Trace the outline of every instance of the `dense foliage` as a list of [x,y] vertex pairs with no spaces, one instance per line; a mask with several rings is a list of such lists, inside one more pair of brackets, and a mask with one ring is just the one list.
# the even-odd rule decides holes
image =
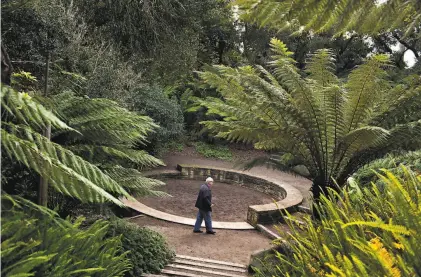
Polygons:
[[163,269],[166,264],[175,258],[175,253],[171,250],[169,248],[163,236],[152,230],[145,228],[141,228],[137,225],[120,219],[115,219],[110,222],[110,227],[108,234],[113,237],[118,236],[122,236],[122,252],[129,251],[127,255],[128,258],[133,265],[133,268],[127,272],[125,276],[140,276],[145,273],[158,273]]
[[[136,141],[141,140],[154,125],[148,117],[139,116],[120,107],[110,100],[88,100],[69,94],[59,95],[53,98],[59,114],[67,119],[72,128],[32,98],[27,93],[17,92],[7,86],[2,86],[1,95],[2,113],[2,151],[9,156],[9,160],[17,161],[47,179],[51,187],[61,194],[78,199],[82,202],[102,203],[106,201],[111,201],[122,206],[118,196],[131,197],[124,187],[135,193],[154,193],[152,188],[162,183],[144,177],[135,169],[127,169],[115,166],[116,162],[149,165],[159,164],[159,161],[143,152],[130,149]],[[38,206],[22,198],[7,197],[2,202],[2,236],[2,273],[12,276],[16,274],[34,273],[42,275],[79,276],[120,276],[131,267],[126,253],[122,250],[120,237],[112,235],[106,240],[107,224],[100,220],[95,222],[86,229],[78,229],[83,219],[78,219],[73,225],[69,222],[61,219],[49,209]],[[143,251],[152,251],[149,246],[164,244],[162,237],[138,233],[138,238],[150,244],[144,246]],[[54,138],[63,145],[49,140],[39,133],[50,125],[53,129]],[[164,259],[155,262],[160,265],[168,261]],[[153,264],[153,256],[146,263]],[[61,205],[66,204],[66,199],[62,199]],[[9,183],[9,187],[17,186]]]
[[52,141],[62,145],[91,163],[97,166],[134,196],[155,195],[162,195],[155,187],[163,185],[162,181],[143,177],[138,169],[163,165],[163,162],[150,155],[146,151],[137,149],[139,145],[145,144],[148,136],[159,127],[150,118],[137,114],[119,106],[116,102],[106,99],[91,99],[84,97],[78,97],[71,93],[62,93],[52,97],[51,102],[57,114],[72,128],[78,132],[66,132],[60,131],[52,133]]
[[72,222],[60,218],[52,211],[34,204],[22,198],[2,195],[1,256],[1,276],[115,276],[124,276],[124,273],[132,267],[126,253],[122,249],[122,244],[119,236],[107,237],[108,222],[102,221],[97,221],[88,228],[84,229],[80,228],[83,218],[79,218]]
[[297,165],[306,165],[313,183],[312,189],[314,198],[318,199],[321,193],[325,193],[327,187],[336,188],[335,179],[341,187],[345,184],[348,177],[360,166],[394,149],[420,149],[421,113],[421,96],[419,82],[397,85],[389,82],[384,68],[390,64],[386,55],[373,55],[362,65],[353,70],[346,82],[341,81],[334,75],[333,68],[334,55],[328,50],[318,50],[309,59],[306,70],[308,77],[303,78],[296,67],[291,53],[281,41],[273,39],[271,43],[273,54],[270,64],[273,74],[262,67],[247,66],[236,68],[215,66],[200,74],[203,82],[216,89],[221,93],[222,98],[197,99],[198,104],[207,108],[209,114],[217,114],[225,118],[221,121],[203,121],[204,125],[219,137],[233,141],[253,143],[256,148],[275,151],[280,154],[264,161],[281,170],[288,170]]
[[[266,267],[256,276],[384,276],[421,276],[421,261],[418,256],[421,251],[421,235],[419,231],[421,227],[421,177],[402,166],[403,177],[398,178],[388,171],[384,171],[379,176],[386,185],[383,193],[375,185],[363,189],[358,198],[351,198],[346,189],[338,203],[330,198],[323,196],[319,208],[322,215],[320,221],[314,222],[307,217],[305,227],[298,227],[290,224],[291,232],[286,238],[287,244],[283,246],[284,251],[275,257],[276,263],[266,263]],[[334,199],[338,199],[339,195],[335,195]],[[332,195],[337,194],[331,190]]]
[[62,121],[43,106],[34,101],[28,94],[17,92],[6,86],[2,86],[1,93],[1,103],[3,111],[1,126],[2,146],[3,153],[33,170],[48,180],[53,188],[63,194],[74,197],[86,202],[96,202],[111,201],[122,206],[120,201],[113,195],[129,196],[128,192],[114,180],[104,173],[96,166],[86,161],[60,145],[50,141],[40,133],[49,126],[57,130],[77,132]]
[[404,28],[406,34],[410,34],[420,25],[421,21],[419,15],[421,8],[419,1],[415,0],[394,0],[384,1],[360,0],[322,1],[305,0],[299,1],[293,1],[267,0],[263,1],[253,0],[236,0],[233,5],[238,5],[243,12],[243,19],[257,23],[261,26],[269,26],[277,30],[288,29],[293,29],[298,32],[305,30],[314,30],[317,32],[325,32],[334,29],[336,33],[341,34],[347,31],[357,31],[362,33],[375,34],[380,32]]
[[198,142],[196,143],[195,144],[195,149],[198,153],[207,158],[214,158],[231,161],[233,157],[232,158],[232,153],[229,148],[225,145],[217,145],[209,144],[205,142]]
[[155,151],[159,151],[166,143],[178,140],[184,134],[184,119],[182,110],[176,98],[168,95],[170,93],[157,86],[147,86],[145,85],[135,91],[130,103],[131,109],[140,113],[150,116],[159,127],[155,132],[150,134],[148,138],[148,148]]
[[386,169],[398,177],[402,177],[404,173],[402,170],[402,165],[416,173],[421,174],[421,150],[412,151],[401,154],[389,154],[382,158],[371,162],[368,164],[362,167],[349,178],[348,177],[348,182],[351,187],[355,187],[354,184],[360,184],[360,186],[366,186],[371,184],[372,182],[377,184],[380,189],[386,184],[382,180],[376,173],[376,170],[381,169]]

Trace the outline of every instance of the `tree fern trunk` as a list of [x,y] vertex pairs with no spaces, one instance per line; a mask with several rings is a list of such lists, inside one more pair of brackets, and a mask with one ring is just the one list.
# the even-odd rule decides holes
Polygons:
[[[48,182],[46,178],[40,177],[40,180],[38,192],[38,203],[39,205],[47,207],[48,201]],[[48,52],[46,59],[45,81],[44,90],[44,97],[47,96],[48,92],[48,86],[49,68],[49,64],[50,56]],[[48,125],[44,131],[44,136],[46,136],[50,141],[51,137],[51,126],[49,123]]]

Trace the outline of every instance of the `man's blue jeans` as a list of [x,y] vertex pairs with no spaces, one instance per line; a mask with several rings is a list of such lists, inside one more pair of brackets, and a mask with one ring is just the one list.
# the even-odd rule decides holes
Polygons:
[[203,219],[205,220],[205,224],[207,232],[208,231],[213,231],[212,226],[212,222],[211,213],[212,212],[208,211],[199,210],[197,215],[197,219],[195,224],[194,229],[196,231],[200,230]]

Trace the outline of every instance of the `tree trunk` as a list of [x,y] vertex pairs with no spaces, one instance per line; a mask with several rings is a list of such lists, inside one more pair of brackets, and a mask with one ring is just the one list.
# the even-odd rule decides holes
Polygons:
[[6,50],[3,45],[2,43],[1,46],[1,82],[7,85],[10,85],[11,83],[11,77],[13,69],[13,67],[11,63],[8,55]]
[[325,178],[317,177],[313,179],[311,190],[311,191],[313,195],[313,201],[312,205],[313,217],[315,219],[320,219],[321,215],[318,207],[320,206],[320,199],[322,195],[328,195],[328,187],[324,179]]
[[321,202],[321,196],[325,196],[331,200],[334,201],[340,200],[335,197],[335,195],[331,193],[331,189],[337,192],[341,191],[340,190],[335,184],[333,181],[327,183],[323,177],[317,177],[313,179],[313,181],[311,189],[313,196],[312,210],[313,212],[313,218],[318,220],[321,218],[322,214],[320,211],[320,207],[324,204]]
[[[38,203],[39,205],[47,207],[48,203],[48,180],[40,176],[40,180],[38,192]],[[45,98],[48,94],[48,87],[49,67],[49,61],[50,57],[47,53],[46,64],[45,77],[44,92],[44,96]],[[51,138],[51,126],[49,123],[44,131],[44,137],[45,135],[49,141]]]

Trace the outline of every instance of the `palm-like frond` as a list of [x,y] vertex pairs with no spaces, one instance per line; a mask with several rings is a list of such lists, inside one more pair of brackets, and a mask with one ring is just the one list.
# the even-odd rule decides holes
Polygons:
[[349,93],[348,100],[348,104],[345,110],[345,114],[347,131],[357,128],[361,125],[367,123],[370,118],[374,108],[386,93],[384,92],[389,90],[388,84],[385,79],[386,73],[384,68],[388,63],[389,60],[387,55],[375,55],[364,64],[351,72],[349,79],[346,85],[346,88]]
[[78,142],[83,141],[93,143],[101,141],[101,145],[123,145],[127,147],[132,147],[139,143],[144,143],[148,134],[158,127],[150,117],[144,116],[131,112],[120,106],[116,102],[106,99],[92,99],[81,97],[77,97],[72,93],[68,92],[54,96],[52,100],[56,111],[68,124],[79,131],[81,135],[66,133],[66,143],[71,144],[73,140]]
[[136,165],[140,167],[153,167],[165,165],[162,161],[149,154],[145,151],[141,150],[128,149],[123,147],[116,147],[96,145],[81,144],[79,145],[74,145],[66,146],[66,148],[79,155],[85,158],[86,160],[95,164],[109,164],[112,159],[112,163],[119,164],[124,164],[131,163]]
[[165,183],[159,180],[145,177],[142,173],[135,169],[130,168],[126,168],[119,166],[115,166],[110,168],[104,169],[105,173],[115,180],[118,180],[118,183],[125,188],[126,188],[129,193],[134,196],[170,196],[166,193],[158,190],[160,186],[165,185]]
[[295,1],[289,0],[267,0],[263,1],[257,0],[236,0],[231,4],[238,6],[243,20],[280,31],[287,29],[295,31],[297,33],[307,30],[312,30],[316,32],[325,32],[333,30],[337,34],[343,34],[348,31],[355,31],[366,34],[377,34],[381,32],[390,31],[397,29],[403,29],[407,35],[413,32],[421,24],[421,7],[417,0],[391,0],[380,3],[379,1],[365,0],[348,0],[332,1],[324,0],[320,1],[308,0]]
[[[105,99],[91,99],[77,96],[69,92],[56,95],[52,99],[53,105],[58,114],[73,128],[79,131],[80,135],[67,132],[61,132],[53,133],[53,140],[58,142],[66,148],[79,155],[88,161],[95,164],[120,185],[125,188],[131,193],[137,195],[164,195],[166,194],[155,190],[156,186],[163,184],[159,181],[143,177],[137,169],[165,165],[162,161],[150,155],[145,151],[136,149],[139,144],[146,143],[146,135],[158,127],[149,117],[137,114],[119,106],[116,102]],[[123,172],[128,175],[123,176]]]
[[[217,114],[223,117],[223,121],[204,121],[204,125],[219,137],[232,141],[240,141],[253,144],[256,148],[289,153],[295,157],[290,161],[299,161],[308,168],[318,186],[333,186],[333,179],[337,179],[343,186],[346,177],[364,163],[382,155],[384,150],[411,149],[403,144],[408,143],[413,147],[421,146],[419,127],[420,109],[416,109],[421,100],[421,94],[416,86],[406,89],[400,85],[394,87],[388,80],[384,68],[390,63],[385,55],[374,55],[351,73],[346,83],[339,82],[333,71],[332,63],[335,59],[329,50],[320,50],[310,56],[309,63],[306,70],[309,74],[307,78],[303,78],[291,58],[291,53],[282,42],[273,39],[271,44],[274,54],[269,64],[273,71],[273,75],[261,67],[254,68],[247,66],[234,69],[222,66],[218,66],[199,74],[204,83],[218,90],[223,98],[195,99],[198,104],[208,108],[208,113]],[[269,158],[270,166],[277,165],[279,169],[284,170],[297,164]],[[395,121],[387,116],[391,114],[397,114]],[[397,115],[401,108],[403,115]]]
[[114,196],[124,196],[129,197],[128,193],[116,182],[104,173],[97,167],[59,145],[52,142],[31,128],[44,128],[50,124],[60,130],[76,132],[57,117],[42,106],[23,94],[15,91],[9,87],[3,85],[2,90],[2,105],[5,109],[6,115],[2,116],[1,143],[6,154],[22,163],[26,166],[34,170],[44,178],[48,180],[53,187],[59,192],[69,196],[77,198],[84,202],[98,202],[111,201],[119,205],[124,205]]
[[53,143],[43,136],[33,131],[29,127],[2,123],[2,145],[10,157],[15,159],[34,170],[43,177],[46,178],[57,191],[66,195],[77,198],[84,202],[97,202],[112,201],[119,205],[124,205],[109,192],[119,195],[129,197],[128,193],[116,182],[104,173],[98,168],[66,149],[57,144]]
[[71,128],[43,106],[32,100],[28,94],[24,93],[20,93],[15,91],[8,86],[2,84],[1,91],[1,105],[3,112],[8,114],[2,114],[2,121],[4,116],[10,117],[10,120],[16,120],[16,121],[38,129],[40,130],[45,128],[49,125],[58,129],[69,130],[73,130]]

